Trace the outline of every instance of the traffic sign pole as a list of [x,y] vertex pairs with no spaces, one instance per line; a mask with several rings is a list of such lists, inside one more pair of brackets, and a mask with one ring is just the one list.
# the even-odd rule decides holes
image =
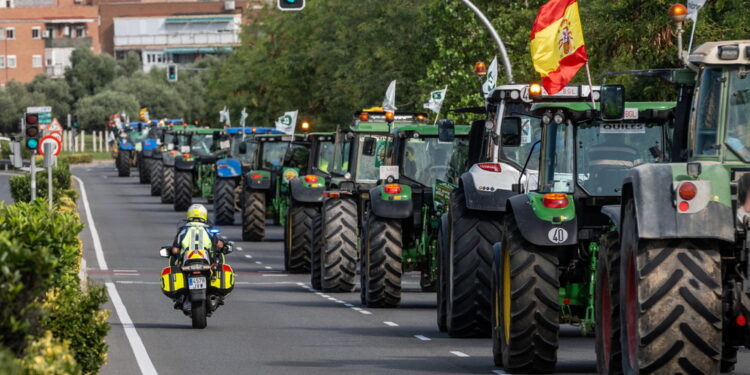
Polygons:
[[31,154],[30,167],[30,175],[31,181],[30,179],[31,189],[31,199],[32,201],[36,199],[36,174],[35,159],[36,151],[32,150]]
[[48,184],[48,195],[49,205],[50,209],[53,208],[53,189],[52,168],[52,164],[51,160],[54,158],[53,153],[53,144],[48,142],[43,144],[43,149],[44,151],[47,170]]

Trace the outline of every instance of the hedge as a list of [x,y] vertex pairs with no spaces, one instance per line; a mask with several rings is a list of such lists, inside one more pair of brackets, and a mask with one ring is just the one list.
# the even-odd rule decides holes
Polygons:
[[[52,168],[53,182],[53,201],[57,201],[65,195],[75,200],[75,191],[71,189],[72,177],[67,161],[63,160],[59,160],[57,166]],[[9,181],[11,196],[17,202],[27,202],[31,200],[31,178],[29,174],[23,174],[10,177]],[[39,172],[36,177],[37,197],[42,198],[46,198],[48,193],[48,181],[46,172]]]

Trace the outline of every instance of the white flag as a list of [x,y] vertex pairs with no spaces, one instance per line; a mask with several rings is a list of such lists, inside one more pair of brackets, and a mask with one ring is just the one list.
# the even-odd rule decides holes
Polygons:
[[425,103],[423,107],[432,111],[438,114],[441,108],[447,92],[447,85],[446,88],[442,90],[439,90],[431,92],[429,102]]
[[691,21],[696,22],[698,15],[699,10],[704,6],[706,0],[688,0],[688,4],[687,5],[688,11],[687,18],[693,20]]
[[240,126],[244,128],[245,126],[246,120],[248,116],[247,111],[246,113],[246,108],[243,108],[241,112],[240,122]]
[[395,112],[397,109],[395,104],[396,96],[396,82],[395,80],[390,83],[387,89],[384,101],[382,106],[385,112]]
[[282,116],[277,119],[275,124],[275,128],[287,134],[294,134],[297,120],[298,110],[296,110],[291,112],[287,112]]
[[225,126],[231,126],[230,114],[226,106],[225,106],[221,112],[220,110],[220,122]]
[[482,91],[486,99],[490,92],[496,87],[498,70],[497,61],[496,55],[491,64],[486,76],[486,80],[482,87]]

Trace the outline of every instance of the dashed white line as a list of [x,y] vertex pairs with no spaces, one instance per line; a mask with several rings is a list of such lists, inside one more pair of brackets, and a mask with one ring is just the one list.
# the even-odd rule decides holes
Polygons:
[[246,258],[251,259],[252,259],[252,255],[245,255]]
[[255,263],[260,265],[261,264],[263,263],[260,261],[255,261]]
[[266,267],[264,268],[269,270],[273,268],[269,266],[264,266]]
[[359,312],[365,315],[371,315],[372,313],[366,310],[363,310],[359,311]]
[[389,321],[384,321],[383,323],[388,326],[395,327],[400,326],[397,323]]
[[450,353],[458,357],[471,357],[467,354],[459,351],[450,351]]
[[362,311],[362,309],[358,307],[352,307],[350,308],[356,311]]
[[354,305],[349,303],[345,303],[344,306],[347,307],[353,307]]
[[137,273],[140,271],[134,270],[113,270],[114,273]]
[[422,341],[431,341],[431,339],[425,336],[421,335],[414,335],[414,337]]

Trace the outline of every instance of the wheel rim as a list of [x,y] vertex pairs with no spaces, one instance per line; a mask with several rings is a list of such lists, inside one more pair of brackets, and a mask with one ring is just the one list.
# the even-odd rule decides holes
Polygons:
[[637,339],[638,323],[637,302],[638,294],[635,276],[635,261],[633,253],[629,251],[627,256],[626,289],[627,302],[625,308],[626,330],[627,334],[626,341],[628,356],[628,361],[632,369],[637,368]]
[[601,305],[597,306],[600,310],[601,341],[602,352],[605,369],[609,370],[610,365],[611,353],[612,327],[611,315],[612,315],[611,297],[609,285],[609,276],[608,272],[603,272],[599,282],[600,283]]
[[509,249],[504,244],[503,257],[503,278],[502,282],[503,300],[503,322],[504,340],[507,345],[510,339],[511,309],[511,293],[510,256]]

